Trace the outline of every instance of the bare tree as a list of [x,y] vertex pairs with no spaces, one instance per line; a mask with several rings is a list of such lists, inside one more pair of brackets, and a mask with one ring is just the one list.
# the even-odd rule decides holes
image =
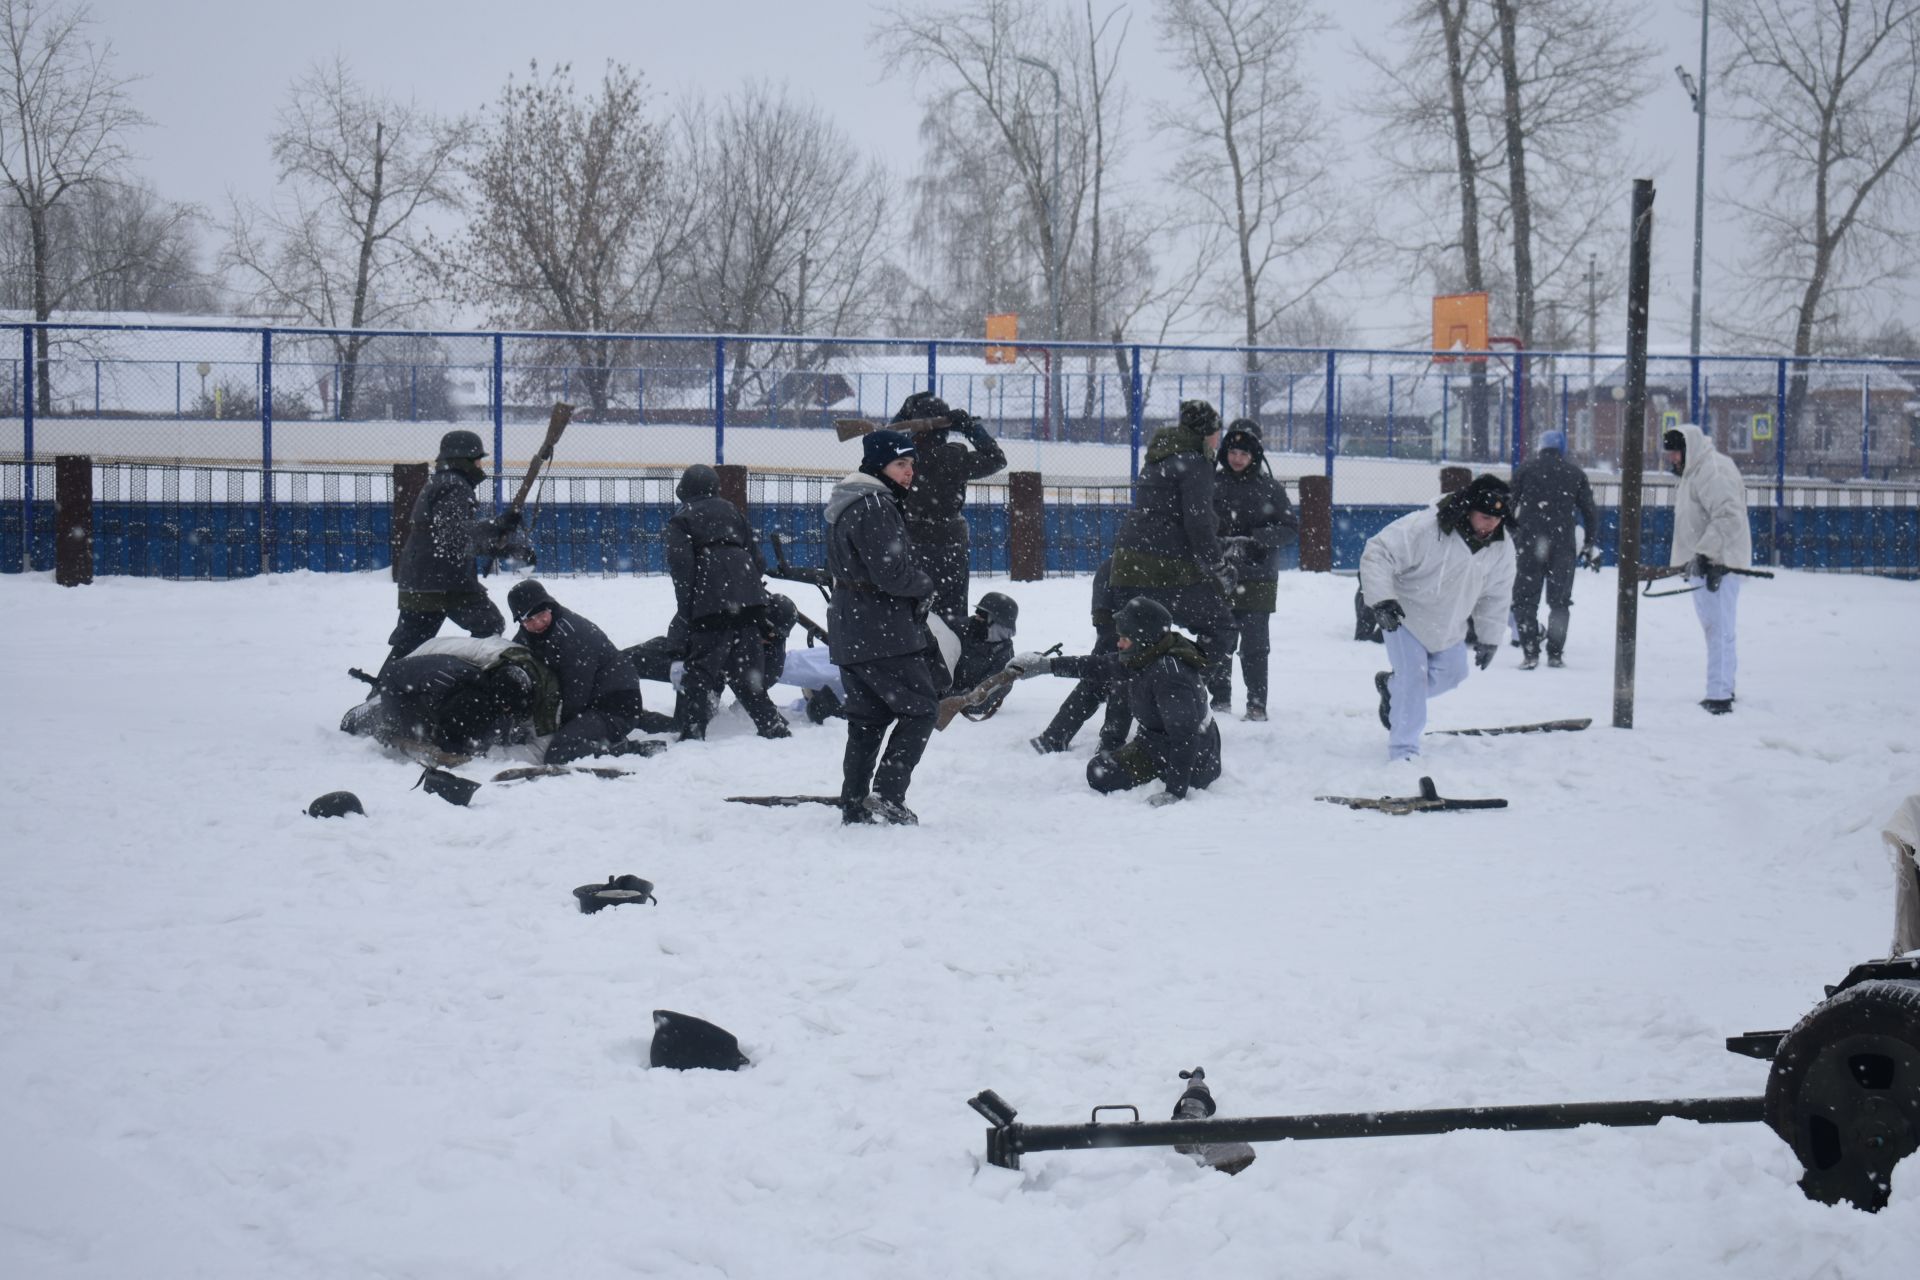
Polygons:
[[[892,203],[891,180],[877,159],[862,159],[844,133],[816,107],[794,101],[785,90],[751,83],[713,106],[693,101],[680,110],[680,147],[674,159],[699,199],[683,279],[685,316],[702,329],[731,334],[839,332],[872,326],[882,304],[879,286],[886,260]],[[737,407],[750,382],[774,362],[804,368],[810,353],[789,346],[769,347],[738,341],[729,344],[732,369],[727,388],[729,408]]]
[[[0,177],[27,224],[34,319],[45,321],[62,302],[50,272],[53,254],[53,211],[78,191],[117,175],[128,160],[127,135],[147,122],[127,96],[128,80],[113,73],[111,44],[87,39],[91,15],[85,5],[49,5],[37,0],[0,0]],[[51,403],[47,364],[48,337],[44,327],[36,335],[39,408],[49,412]]]
[[294,83],[270,139],[281,185],[275,202],[265,209],[235,200],[222,259],[251,305],[335,332],[328,338],[339,373],[338,406],[342,418],[355,415],[359,361],[371,338],[362,331],[410,324],[433,298],[430,274],[422,268],[420,215],[456,204],[456,165],[473,127],[464,119],[444,121],[414,105],[374,93],[358,83],[343,60],[317,64]]
[[[1920,191],[1920,3],[1912,0],[1737,0],[1721,13],[1727,44],[1720,68],[1731,115],[1746,126],[1752,147],[1742,156],[1743,190],[1760,194],[1737,201],[1752,232],[1752,252],[1745,264],[1747,311],[1763,323],[1747,332],[1775,339],[1790,330],[1793,354],[1804,357],[1817,349],[1822,326],[1840,327],[1852,301],[1906,274],[1920,238],[1914,211]],[[1796,424],[1806,396],[1806,375],[1797,371],[1790,384],[1785,426]]]
[[[1261,357],[1253,348],[1274,341],[1285,316],[1360,257],[1365,238],[1354,230],[1361,219],[1340,197],[1332,176],[1332,134],[1301,68],[1311,40],[1326,24],[1308,0],[1159,0],[1157,18],[1163,44],[1192,90],[1192,100],[1160,109],[1157,126],[1182,146],[1175,183],[1198,204],[1200,224],[1223,232],[1228,264],[1214,303],[1219,314],[1232,316],[1246,346],[1246,371],[1258,375]],[[1250,377],[1246,397],[1256,409],[1263,399],[1257,379]]]
[[484,308],[493,323],[514,327],[561,330],[578,335],[567,342],[596,412],[606,411],[611,371],[621,346],[603,334],[644,332],[660,318],[689,236],[694,204],[683,183],[669,167],[661,128],[648,115],[647,93],[641,75],[611,61],[596,94],[583,98],[566,64],[542,74],[536,63],[525,80],[509,80],[481,126],[467,176],[472,188],[473,217],[463,233],[435,251],[442,278],[452,282],[463,299]]
[[[172,311],[198,314],[216,306],[215,284],[201,267],[198,234],[202,220],[196,208],[164,200],[144,181],[122,180],[91,183],[54,209],[49,216],[48,294],[63,308],[98,311]],[[31,232],[25,212],[15,205],[0,209],[0,307],[25,311],[32,307],[34,277]]]

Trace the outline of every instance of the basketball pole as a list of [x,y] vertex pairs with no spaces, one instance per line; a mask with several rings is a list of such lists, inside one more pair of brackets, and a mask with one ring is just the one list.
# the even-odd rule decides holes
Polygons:
[[1655,192],[1652,180],[1638,179],[1633,184],[1627,325],[1626,396],[1621,435],[1621,490],[1617,556],[1616,661],[1612,726],[1629,730],[1633,725],[1644,448],[1646,425],[1646,384],[1650,263]]

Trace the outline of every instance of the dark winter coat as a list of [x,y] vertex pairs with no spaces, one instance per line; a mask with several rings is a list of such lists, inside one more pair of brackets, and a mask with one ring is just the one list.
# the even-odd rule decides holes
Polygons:
[[[996,441],[974,418],[963,417],[959,426],[915,432],[915,479],[901,500],[906,525],[917,544],[965,542],[969,531],[962,513],[968,482],[996,474],[1007,466],[1007,458]],[[955,433],[965,436],[971,447],[950,438]]]
[[560,720],[560,693],[555,677],[525,649],[496,638],[475,640],[459,639],[429,641],[418,650],[386,665],[374,695],[379,705],[375,733],[424,742],[449,752],[477,751],[507,739],[518,723],[509,713],[489,675],[502,665],[518,665],[531,676],[535,699],[530,728],[539,733],[553,732]]
[[856,471],[837,483],[823,512],[827,526],[827,567],[833,584],[828,623],[830,659],[840,666],[921,652],[928,645],[927,632],[916,616],[916,603],[934,592],[933,578],[913,562],[910,536],[894,493],[878,478]]
[[1125,678],[1129,707],[1138,726],[1134,743],[1145,749],[1170,794],[1183,795],[1196,779],[1218,776],[1221,753],[1220,739],[1205,683],[1206,659],[1183,635],[1171,631],[1155,643],[1106,656],[1053,659],[1051,673],[1079,678],[1104,671]]
[[1230,603],[1236,612],[1274,613],[1281,549],[1298,538],[1298,518],[1282,484],[1271,475],[1258,442],[1235,437],[1246,444],[1254,456],[1246,470],[1237,473],[1225,462],[1224,443],[1216,471],[1213,505],[1218,518],[1220,538],[1252,537],[1253,545],[1242,544],[1228,558],[1237,570],[1237,583]]
[[561,689],[563,723],[591,710],[633,721],[641,715],[643,704],[634,665],[627,656],[617,649],[597,625],[563,606],[553,604],[551,625],[539,635],[531,635],[522,627],[514,637],[514,643],[524,646],[557,677]]
[[1111,586],[1112,559],[1110,557],[1102,561],[1095,573],[1092,584],[1090,614],[1097,633],[1102,639],[1111,640],[1115,634],[1114,614],[1126,601],[1114,598]]
[[1215,480],[1203,437],[1174,426],[1155,433],[1135,488],[1134,504],[1122,521],[1113,552],[1112,584],[1117,587],[1177,587],[1205,582],[1218,576],[1224,561],[1217,537],[1218,521],[1213,502]]
[[755,535],[745,516],[730,501],[718,496],[697,497],[681,505],[667,523],[665,531],[666,557],[679,611],[695,628],[734,621],[744,610],[765,608],[766,595],[762,581],[764,566]]
[[475,557],[501,536],[496,521],[478,517],[475,490],[477,481],[472,474],[443,465],[421,490],[412,507],[410,531],[401,551],[396,580],[402,594],[481,594]]
[[1510,502],[1513,532],[1517,545],[1533,550],[1539,544],[1572,546],[1575,519],[1583,525],[1587,540],[1596,539],[1600,527],[1590,483],[1584,471],[1557,450],[1546,450],[1533,455],[1512,472]]
[[958,635],[962,643],[961,655],[953,673],[952,688],[956,693],[971,689],[988,677],[1004,669],[1013,657],[1013,644],[1011,640],[992,641],[987,635],[991,625],[971,614],[962,624]]

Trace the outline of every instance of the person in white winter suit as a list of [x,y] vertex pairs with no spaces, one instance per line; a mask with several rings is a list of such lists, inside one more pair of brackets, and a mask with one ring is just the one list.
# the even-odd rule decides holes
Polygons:
[[[1480,642],[1501,635],[1510,607],[1516,559],[1504,528],[1511,500],[1507,484],[1487,473],[1433,505],[1394,521],[1367,542],[1360,563],[1361,590],[1381,627],[1393,670],[1375,675],[1382,721],[1389,730],[1389,759],[1406,761],[1419,755],[1428,699],[1458,686],[1467,676],[1469,619]],[[1499,650],[1495,643],[1475,643],[1473,659],[1484,670]]]
[[1705,589],[1693,592],[1695,610],[1705,636],[1708,658],[1705,696],[1700,705],[1714,715],[1731,713],[1735,697],[1737,610],[1741,578],[1724,572],[1730,568],[1747,569],[1752,567],[1752,549],[1745,484],[1734,461],[1716,449],[1697,424],[1685,423],[1664,432],[1662,443],[1669,470],[1680,477],[1674,500],[1674,528],[1669,566],[1687,566],[1687,578],[1704,580]]

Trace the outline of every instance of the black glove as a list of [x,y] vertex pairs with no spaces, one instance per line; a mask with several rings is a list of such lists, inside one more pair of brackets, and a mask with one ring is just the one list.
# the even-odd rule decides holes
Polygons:
[[1717,563],[1709,563],[1705,570],[1706,588],[1711,592],[1717,592],[1720,588],[1721,583],[1728,571],[1726,567]]
[[1708,574],[1711,563],[1708,557],[1703,553],[1694,556],[1688,563],[1685,576],[1691,578],[1705,578]]
[[523,517],[523,512],[519,508],[508,507],[497,519],[497,527],[502,534],[511,533],[520,527]]
[[1499,646],[1495,644],[1483,644],[1475,643],[1474,648],[1476,666],[1483,671],[1489,666],[1498,652]]
[[1590,539],[1584,543],[1579,552],[1577,558],[1579,564],[1596,572],[1602,568],[1602,558],[1596,543]]
[[1213,577],[1225,596],[1230,600],[1235,593],[1238,580],[1238,574],[1234,567],[1230,564],[1224,562],[1214,570]]
[[1403,608],[1394,600],[1385,600],[1373,607],[1374,618],[1382,631],[1391,632],[1399,628],[1405,616]]
[[917,599],[913,603],[913,617],[916,624],[925,624],[932,611],[935,598],[930,594]]

